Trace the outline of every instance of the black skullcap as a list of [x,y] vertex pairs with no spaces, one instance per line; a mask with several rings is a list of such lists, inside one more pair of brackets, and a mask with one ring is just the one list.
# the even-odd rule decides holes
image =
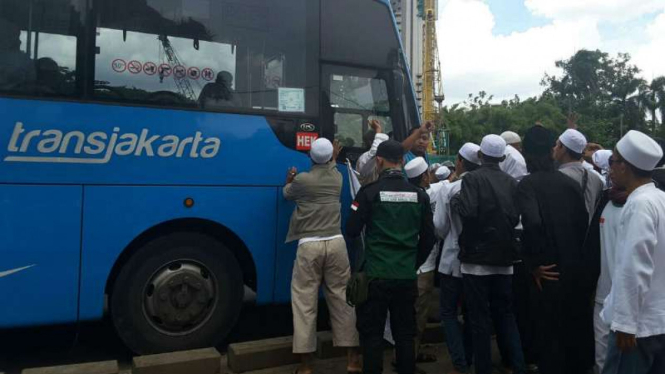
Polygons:
[[388,140],[381,143],[378,147],[376,156],[379,157],[394,161],[401,160],[404,154],[403,146],[398,141],[392,140]]
[[538,156],[549,154],[554,146],[556,141],[555,134],[550,130],[542,126],[537,125],[530,128],[525,134],[522,144],[524,154],[528,154]]

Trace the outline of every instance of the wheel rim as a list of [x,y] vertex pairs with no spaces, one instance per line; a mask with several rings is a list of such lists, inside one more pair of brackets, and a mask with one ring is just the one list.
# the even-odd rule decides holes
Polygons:
[[146,284],[144,291],[143,311],[146,318],[154,328],[165,334],[177,336],[190,334],[201,327],[209,320],[216,305],[217,282],[213,274],[203,265],[193,260],[176,260],[164,266],[154,273]]

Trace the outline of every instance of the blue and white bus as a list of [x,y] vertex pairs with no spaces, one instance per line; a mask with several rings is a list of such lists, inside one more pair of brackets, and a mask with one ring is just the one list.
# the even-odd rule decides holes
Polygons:
[[378,119],[396,139],[403,139],[408,129],[419,125],[417,104],[388,0],[0,0],[0,296],[0,329],[70,323],[100,319],[108,312],[121,339],[136,353],[149,353],[212,345],[227,335],[239,316],[245,288],[254,291],[257,304],[287,303],[296,243],[284,243],[293,206],[280,195],[288,167],[309,168],[307,150],[315,137],[338,138],[346,149],[339,159],[342,172],[347,174],[341,160],[354,159],[364,151],[363,137],[369,119]]

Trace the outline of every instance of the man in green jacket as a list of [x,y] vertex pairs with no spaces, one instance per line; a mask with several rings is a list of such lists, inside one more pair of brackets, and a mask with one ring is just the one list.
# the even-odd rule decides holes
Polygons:
[[409,183],[404,177],[402,170],[403,148],[399,142],[388,140],[377,147],[376,164],[380,171],[378,180],[361,188],[352,205],[345,232],[350,237],[358,237],[365,229],[365,271],[370,281],[367,301],[356,308],[363,356],[363,374],[381,374],[383,367],[383,336],[387,313],[389,310],[397,360],[397,370],[399,374],[413,374],[415,370],[415,355],[414,338],[416,334],[416,322],[415,303],[418,295],[416,270],[425,261],[435,242],[430,201],[426,191]]
[[329,140],[322,138],[316,140],[312,145],[310,155],[312,166],[310,171],[298,174],[294,167],[290,169],[283,192],[285,199],[296,201],[296,208],[292,216],[286,242],[298,240],[298,248],[292,276],[291,291],[294,329],[293,352],[301,356],[301,365],[297,370],[297,374],[312,374],[311,362],[312,353],[316,351],[316,330],[318,297],[321,284],[325,284],[324,290],[331,319],[334,346],[349,348],[347,369],[349,373],[361,371],[358,350],[358,334],[355,328],[355,310],[346,304],[346,286],[350,277],[350,266],[345,241],[341,233],[340,198],[342,187],[342,176],[337,170],[336,159],[340,149],[337,142],[334,147]]

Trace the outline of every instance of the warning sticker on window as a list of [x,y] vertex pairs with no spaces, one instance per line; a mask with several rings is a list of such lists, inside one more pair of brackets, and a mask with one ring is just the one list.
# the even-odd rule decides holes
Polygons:
[[304,89],[300,88],[294,88],[278,87],[278,110],[281,112],[305,112],[305,94]]

